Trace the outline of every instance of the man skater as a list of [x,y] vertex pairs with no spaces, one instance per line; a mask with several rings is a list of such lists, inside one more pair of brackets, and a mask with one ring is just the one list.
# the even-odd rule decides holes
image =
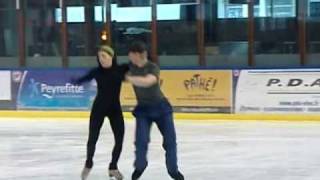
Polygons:
[[142,174],[147,166],[147,156],[148,144],[150,140],[150,131],[153,121],[157,125],[163,137],[163,147],[166,152],[166,165],[169,175],[175,180],[184,180],[184,176],[179,172],[177,162],[177,155],[176,134],[173,119],[173,111],[171,105],[165,97],[160,89],[159,79],[160,71],[158,66],[148,61],[146,46],[143,42],[134,42],[129,48],[129,53],[128,53],[131,63],[129,67],[129,72],[127,76],[127,80],[132,83],[137,99],[138,103],[133,113],[136,119],[135,145],[136,149],[135,154],[136,158],[134,164],[135,169],[132,175],[132,180],[137,180]]

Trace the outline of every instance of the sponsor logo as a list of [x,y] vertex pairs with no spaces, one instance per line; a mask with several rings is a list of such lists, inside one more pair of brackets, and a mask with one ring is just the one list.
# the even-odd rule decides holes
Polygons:
[[184,80],[184,85],[185,89],[190,90],[198,89],[206,91],[214,91],[215,88],[217,84],[218,80],[211,77],[207,78],[203,77],[202,78],[200,74],[194,74],[190,79],[186,80]]
[[273,78],[271,79],[269,79],[266,86],[269,87],[275,87],[273,86],[282,87],[302,87],[300,86],[309,87],[313,87],[315,86],[320,87],[320,79],[316,79],[308,83],[307,83],[302,79],[294,78],[296,79],[290,79],[286,81],[281,81],[281,79]]
[[46,83],[42,83],[38,82],[33,79],[30,79],[29,85],[30,91],[30,95],[28,95],[32,98],[40,95],[49,99],[51,99],[55,97],[66,97],[74,95],[79,95],[84,93],[84,87],[82,86],[74,85],[70,83],[66,83],[62,85],[51,85]]

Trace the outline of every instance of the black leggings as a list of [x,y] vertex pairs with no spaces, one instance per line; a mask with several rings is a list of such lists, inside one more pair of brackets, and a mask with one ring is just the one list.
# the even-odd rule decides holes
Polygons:
[[87,158],[85,166],[88,168],[92,168],[93,164],[93,158],[95,151],[96,144],[99,137],[101,127],[102,127],[104,120],[105,117],[108,117],[114,136],[114,140],[115,144],[113,148],[112,155],[112,159],[109,165],[109,169],[118,169],[117,165],[122,149],[124,134],[124,120],[123,115],[121,109],[117,110],[113,110],[111,114],[109,114],[103,113],[98,111],[100,110],[94,110],[94,107],[92,113],[91,111],[90,119],[89,132],[89,136],[87,144]]

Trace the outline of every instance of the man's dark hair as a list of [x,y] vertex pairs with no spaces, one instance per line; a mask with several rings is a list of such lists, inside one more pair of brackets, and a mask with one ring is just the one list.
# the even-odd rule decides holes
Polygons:
[[141,41],[136,41],[132,43],[129,47],[129,52],[139,53],[143,53],[147,51],[147,48],[145,43]]

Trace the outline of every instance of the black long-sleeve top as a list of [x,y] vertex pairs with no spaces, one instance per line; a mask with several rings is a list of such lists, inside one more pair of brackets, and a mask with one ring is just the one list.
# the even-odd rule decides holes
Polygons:
[[127,64],[119,65],[117,65],[116,60],[113,60],[112,67],[108,68],[104,68],[100,65],[96,68],[91,69],[87,74],[82,77],[78,78],[80,79],[75,80],[75,83],[80,84],[95,79],[97,83],[97,93],[96,98],[94,103],[97,104],[97,102],[100,106],[104,106],[104,108],[107,108],[113,105],[119,105],[120,103],[120,94],[122,81],[125,79],[125,75],[126,73],[129,69]]

